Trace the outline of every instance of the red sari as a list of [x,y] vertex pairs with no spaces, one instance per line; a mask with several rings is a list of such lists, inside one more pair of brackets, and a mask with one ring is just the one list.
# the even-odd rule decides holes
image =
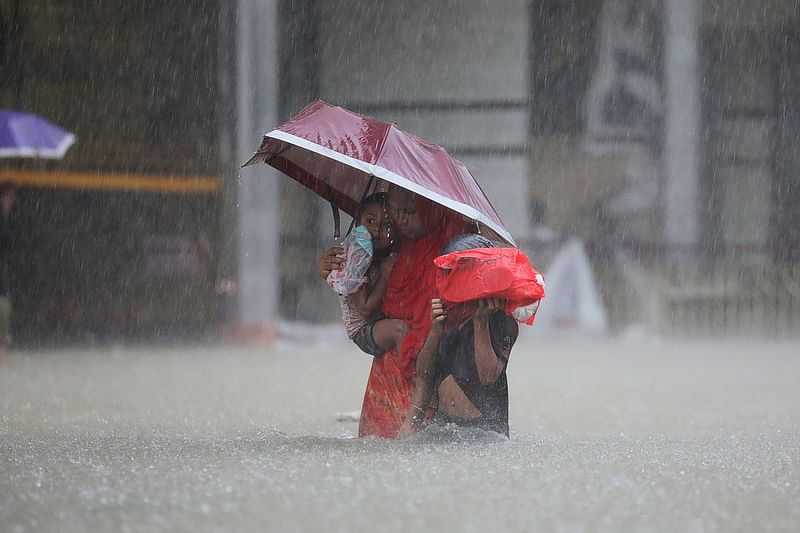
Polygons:
[[408,240],[401,243],[398,254],[383,301],[382,311],[388,317],[406,320],[409,329],[401,345],[374,359],[368,380],[362,406],[359,430],[359,437],[371,435],[395,439],[409,406],[416,366],[416,358],[428,334],[431,325],[430,316],[430,302],[436,291],[435,285],[437,268],[433,261],[437,257],[442,246],[454,236],[464,232],[465,225],[462,219],[446,209],[418,197],[417,208],[427,232],[425,236],[415,241]]

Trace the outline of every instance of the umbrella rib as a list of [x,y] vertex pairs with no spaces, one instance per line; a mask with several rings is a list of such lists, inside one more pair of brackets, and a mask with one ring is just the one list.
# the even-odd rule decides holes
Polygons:
[[392,129],[398,127],[394,123],[390,123],[383,136],[377,153],[375,161],[380,161],[384,151],[389,134]]

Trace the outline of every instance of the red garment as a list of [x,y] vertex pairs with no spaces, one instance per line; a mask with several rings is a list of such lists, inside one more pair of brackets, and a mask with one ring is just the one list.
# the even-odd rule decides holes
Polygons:
[[401,243],[384,298],[382,310],[387,317],[405,320],[409,329],[399,349],[395,348],[374,359],[368,380],[362,407],[359,431],[359,436],[373,435],[388,438],[395,438],[408,409],[415,371],[416,358],[430,329],[430,301],[435,295],[436,268],[433,262],[442,246],[454,236],[464,232],[465,224],[460,217],[440,206],[418,197],[417,210],[427,231],[427,235],[415,241],[408,240]]

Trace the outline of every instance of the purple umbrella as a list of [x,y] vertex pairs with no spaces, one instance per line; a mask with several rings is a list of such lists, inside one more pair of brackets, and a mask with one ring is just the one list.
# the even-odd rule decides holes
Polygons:
[[22,112],[0,109],[0,158],[28,157],[35,158],[60,159],[75,141],[75,136],[43,118],[36,115]]

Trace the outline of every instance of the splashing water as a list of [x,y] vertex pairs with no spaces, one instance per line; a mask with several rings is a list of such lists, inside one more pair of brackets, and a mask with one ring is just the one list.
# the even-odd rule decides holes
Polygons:
[[559,342],[520,338],[509,367],[512,439],[485,432],[433,427],[407,440],[355,439],[356,423],[336,414],[358,409],[370,361],[347,342],[337,327],[336,334],[315,339],[305,334],[305,346],[283,339],[268,349],[219,348],[151,351],[127,349],[48,353],[11,353],[0,366],[0,520],[5,531],[220,531],[243,530],[308,531],[405,531],[419,528],[459,531],[768,530],[791,531],[800,519],[800,474],[796,468],[800,455],[800,362],[791,343],[681,343],[566,340]]

